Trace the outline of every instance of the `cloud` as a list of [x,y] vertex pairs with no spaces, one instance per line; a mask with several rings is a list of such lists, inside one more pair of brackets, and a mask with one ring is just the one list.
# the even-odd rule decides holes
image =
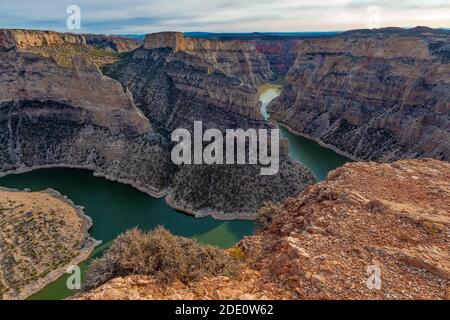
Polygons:
[[450,0],[395,0],[256,0],[173,0],[164,2],[160,0],[130,0],[126,1],[112,0],[0,0],[0,28],[28,28],[66,31],[66,8],[73,3],[81,7],[82,32],[107,33],[142,33],[166,30],[233,32],[268,31],[316,31],[345,30],[357,28],[365,28],[368,19],[366,8],[373,5],[380,7],[382,26],[396,26],[409,27],[417,25],[427,25],[433,27],[449,27],[450,7]]

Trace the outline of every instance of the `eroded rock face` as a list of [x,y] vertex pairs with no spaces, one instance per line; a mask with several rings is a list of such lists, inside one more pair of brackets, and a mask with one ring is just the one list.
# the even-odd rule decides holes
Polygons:
[[[247,129],[272,128],[264,121],[259,109],[258,92],[245,70],[241,73],[231,74],[223,71],[228,62],[220,62],[210,57],[214,52],[203,49],[201,56],[184,50],[177,42],[180,34],[165,34],[147,37],[146,47],[156,49],[139,49],[131,56],[104,68],[104,73],[118,80],[132,92],[137,105],[150,120],[156,131],[169,142],[172,130],[184,128],[192,132],[194,121],[202,121],[204,130],[211,128],[222,130],[238,128]],[[314,181],[312,174],[302,165],[292,161],[283,153],[281,159],[280,172],[274,176],[260,176],[261,165],[186,165],[178,167],[167,200],[170,205],[181,210],[202,216],[211,214],[218,218],[252,218],[259,207],[266,201],[280,201],[299,192]]]
[[[115,279],[98,288],[77,297],[79,299],[228,299],[263,298],[276,299],[446,299],[450,284],[450,166],[448,162],[433,160],[403,160],[391,164],[363,163],[348,164],[330,173],[327,180],[308,188],[301,194],[284,202],[280,208],[280,213],[269,227],[241,241],[230,253],[242,261],[242,275],[236,279],[222,278],[208,278],[186,285],[176,283],[163,290],[154,279],[136,276]],[[379,274],[379,281],[374,279]]]
[[[96,65],[87,63],[81,59],[75,59],[73,68],[65,68],[56,64],[52,60],[25,53],[8,52],[0,54],[1,73],[0,78],[0,104],[30,100],[41,101],[56,101],[63,102],[78,110],[79,114],[85,117],[86,121],[107,128],[115,133],[129,129],[138,133],[144,133],[150,131],[150,124],[148,120],[135,106],[130,93],[122,87],[120,83],[114,80],[103,76]],[[46,110],[39,110],[40,114]]]
[[264,54],[268,60],[272,71],[279,76],[285,76],[291,67],[294,63],[296,59],[298,50],[302,40],[294,38],[295,39],[252,39],[251,42],[255,43],[257,51]]
[[149,121],[135,106],[130,93],[115,80],[105,77],[95,65],[76,59],[73,67],[62,67],[52,60],[34,54],[11,51],[0,53],[1,68],[0,79],[0,169],[2,173],[21,172],[40,167],[73,167],[93,170],[98,175],[130,184],[143,191],[156,196],[162,196],[167,191],[172,173],[169,155],[158,134],[152,131]]
[[298,50],[298,57],[286,77],[281,95],[269,108],[273,119],[295,131],[326,143],[355,158],[369,160],[386,161],[414,157],[428,157],[450,160],[450,68],[449,57],[450,36],[445,32],[417,29],[409,30],[407,34],[397,33],[385,35],[383,29],[378,36],[361,37],[360,32],[344,34],[334,38],[304,40]]
[[83,34],[60,33],[52,31],[45,31],[4,29],[0,29],[0,51],[4,51],[16,49],[19,50],[26,50],[33,47],[48,46],[66,44],[88,45],[117,52],[127,52],[136,49],[142,45],[142,41],[129,38],[114,36]]
[[202,63],[207,63],[207,68],[212,71],[214,69],[222,72],[228,76],[235,76],[240,78],[247,82],[257,85],[270,81],[273,75],[268,62],[264,55],[258,52],[255,45],[249,42],[237,41],[223,41],[185,37],[182,33],[176,32],[161,32],[163,33],[149,34],[147,35],[144,42],[144,48],[148,50],[169,48],[176,52],[184,52],[195,58],[200,59]]

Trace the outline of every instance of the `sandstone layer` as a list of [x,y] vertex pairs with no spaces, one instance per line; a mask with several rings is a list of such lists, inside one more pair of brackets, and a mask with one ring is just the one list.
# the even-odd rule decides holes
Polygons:
[[136,49],[142,45],[142,41],[124,37],[88,34],[60,33],[52,31],[29,30],[11,29],[0,29],[0,51],[17,50],[26,50],[35,47],[58,45],[66,44],[89,45],[98,48],[104,49],[121,53],[131,51]]
[[424,28],[409,29],[379,30],[370,32],[358,31],[346,33],[332,38],[303,40],[298,49],[298,57],[286,76],[281,96],[269,106],[272,120],[284,125],[293,131],[312,138],[330,146],[356,159],[383,161],[392,161],[398,159],[428,157],[446,160],[450,160],[450,36],[448,32]]
[[450,163],[434,160],[403,160],[391,164],[363,163],[348,164],[330,173],[327,180],[307,188],[303,193],[284,202],[271,225],[253,236],[245,238],[235,247],[229,250],[230,254],[242,262],[242,275],[237,278],[208,278],[186,285],[177,282],[164,289],[152,278],[136,276],[115,279],[96,289],[81,295],[77,299],[291,299],[447,299],[450,288]]
[[269,63],[263,54],[257,51],[256,46],[250,42],[238,41],[224,41],[186,37],[182,33],[176,32],[161,32],[163,33],[148,34],[145,39],[143,47],[148,50],[156,49],[169,48],[176,52],[184,52],[207,63],[207,68],[211,72],[215,69],[229,76],[236,76],[257,86],[270,80],[273,76]]
[[[118,82],[103,76],[96,65],[90,64],[79,58],[74,59],[74,68],[65,68],[56,64],[50,59],[40,58],[32,54],[24,53],[9,52],[0,54],[0,61],[2,73],[0,75],[0,105],[11,103],[19,103],[26,100],[43,102],[52,101],[62,102],[73,107],[86,122],[90,122],[109,129],[115,133],[128,129],[140,133],[144,133],[150,130],[149,122],[135,106],[130,93]],[[38,109],[39,114],[47,112],[55,112],[55,110]]]
[[0,190],[0,299],[24,299],[41,289],[64,274],[67,268],[87,259],[99,242],[90,237],[88,231],[92,224],[91,219],[83,214],[82,209],[52,190],[48,190],[41,192],[25,192],[1,188]]

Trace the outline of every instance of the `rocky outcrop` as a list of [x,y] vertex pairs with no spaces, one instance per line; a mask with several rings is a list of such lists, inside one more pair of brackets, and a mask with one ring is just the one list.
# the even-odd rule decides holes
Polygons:
[[269,108],[273,120],[301,134],[313,138],[357,159],[385,161],[414,157],[428,157],[450,160],[450,64],[448,58],[450,54],[450,38],[449,33],[420,28],[403,33],[397,30],[392,34],[383,29],[377,36],[361,37],[361,31],[344,34],[333,38],[304,40],[298,50],[298,57],[286,77],[281,95]]
[[[2,71],[0,75],[0,81],[2,85],[0,89],[0,104],[17,103],[28,100],[45,102],[50,101],[64,102],[74,108],[85,119],[80,121],[89,122],[107,128],[114,133],[130,130],[140,133],[144,133],[150,131],[150,124],[148,120],[135,106],[130,93],[122,87],[120,83],[114,80],[103,76],[95,64],[89,64],[78,58],[74,60],[74,68],[64,68],[56,64],[52,60],[39,58],[32,54],[10,52],[0,54],[0,61]],[[41,114],[50,110],[40,109]]]
[[60,33],[52,31],[25,30],[13,29],[0,29],[0,51],[17,50],[27,50],[34,47],[50,46],[66,44],[87,45],[100,49],[104,49],[120,53],[134,50],[142,45],[142,41],[125,37],[101,35],[85,34]]
[[88,258],[94,249],[100,242],[90,237],[88,231],[92,225],[91,219],[83,213],[83,209],[75,205],[56,191],[48,190],[41,192],[29,192],[0,188],[0,299],[24,299],[37,292],[63,275],[69,267],[75,265]]
[[176,32],[161,32],[163,33],[149,34],[147,35],[144,42],[144,49],[150,50],[157,49],[169,48],[176,52],[184,52],[206,64],[203,68],[207,67],[209,71],[216,70],[221,72],[229,76],[234,76],[257,86],[269,81],[274,76],[264,55],[258,52],[255,45],[249,42],[237,41],[223,41],[185,37],[182,33]]
[[348,164],[330,173],[327,180],[308,188],[301,194],[283,203],[270,226],[254,235],[246,238],[228,252],[242,263],[242,273],[240,278],[208,278],[188,284],[175,283],[163,289],[155,279],[137,276],[115,279],[96,289],[81,295],[77,299],[296,299],[447,299],[450,286],[450,201],[450,163],[434,160],[403,160],[392,164],[362,163]]

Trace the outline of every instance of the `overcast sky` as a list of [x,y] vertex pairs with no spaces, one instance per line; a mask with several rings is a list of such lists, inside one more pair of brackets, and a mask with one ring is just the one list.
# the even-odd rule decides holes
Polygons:
[[[78,5],[81,10],[81,32],[124,34],[125,33],[135,34],[170,30],[179,31],[242,32],[265,31],[289,32],[302,31],[339,31],[366,27],[371,25],[409,27],[420,25],[450,28],[450,0],[299,0],[128,0],[124,1],[114,0],[0,0],[0,28],[49,29],[59,31],[67,31],[66,22],[68,16],[66,12],[68,5]],[[377,6],[373,9],[366,10],[371,6]]]

